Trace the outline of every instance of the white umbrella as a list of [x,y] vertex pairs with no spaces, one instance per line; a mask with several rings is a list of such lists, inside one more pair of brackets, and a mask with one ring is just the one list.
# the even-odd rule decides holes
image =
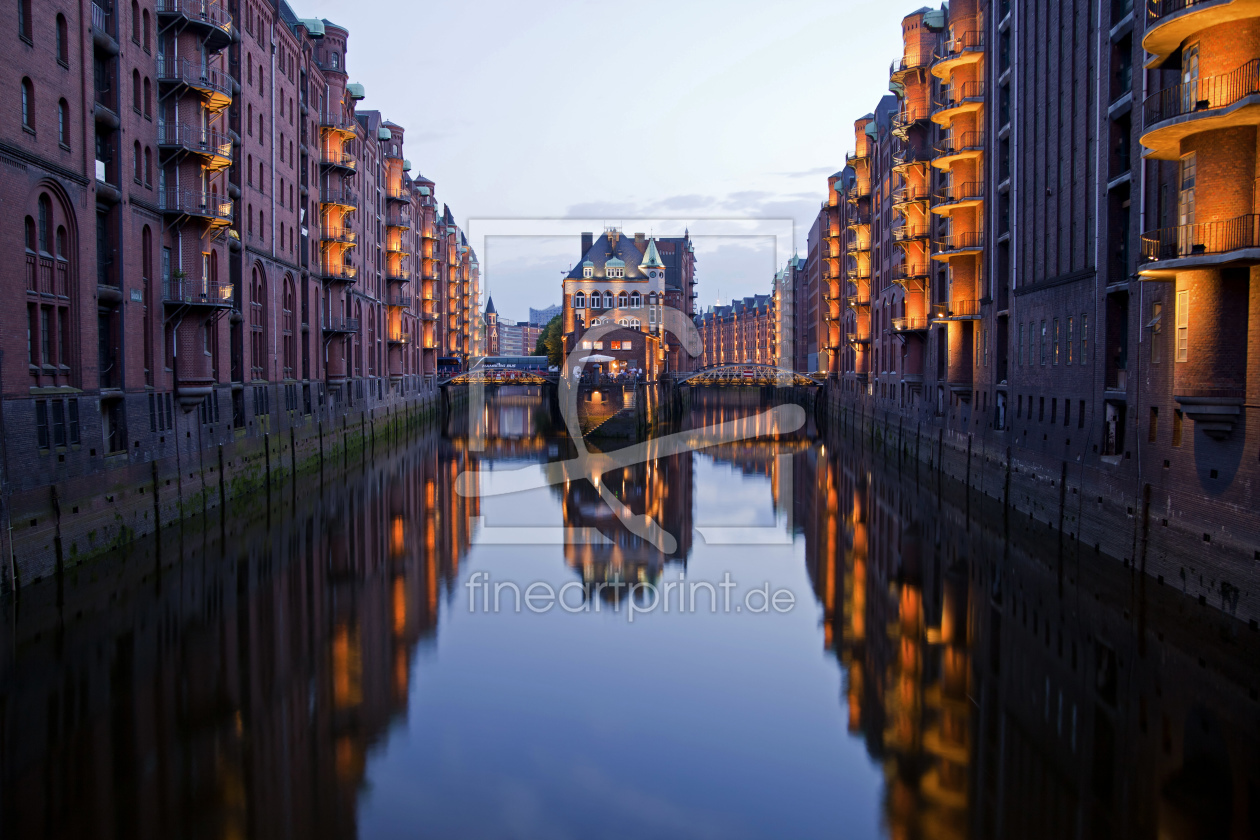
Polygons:
[[616,361],[616,359],[607,355],[595,354],[583,358],[579,360],[583,362],[602,363]]

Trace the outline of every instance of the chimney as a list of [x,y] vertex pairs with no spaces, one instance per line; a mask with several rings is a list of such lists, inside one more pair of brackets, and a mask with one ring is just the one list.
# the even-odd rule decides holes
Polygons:
[[581,236],[581,252],[580,259],[584,260],[588,251],[590,250],[593,244],[593,233],[589,232],[583,232]]
[[637,248],[641,251],[645,250],[646,246],[646,238],[645,234],[641,232],[637,232],[634,236],[634,241]]

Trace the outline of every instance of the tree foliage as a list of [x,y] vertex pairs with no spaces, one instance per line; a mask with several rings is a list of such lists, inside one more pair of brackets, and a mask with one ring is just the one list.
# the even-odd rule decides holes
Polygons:
[[559,367],[563,359],[563,335],[561,327],[561,316],[557,315],[548,322],[539,335],[534,352],[535,355],[547,355],[550,365]]

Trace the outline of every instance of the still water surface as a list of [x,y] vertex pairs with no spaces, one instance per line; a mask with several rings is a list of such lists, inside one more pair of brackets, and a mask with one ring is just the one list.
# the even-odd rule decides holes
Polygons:
[[[501,396],[482,419],[486,448],[473,452],[457,418],[445,429],[387,450],[348,474],[277,489],[257,513],[173,529],[127,553],[29,588],[3,608],[8,643],[0,653],[0,837],[231,838],[384,837],[623,838],[1250,837],[1260,831],[1260,646],[1254,632],[1089,552],[1082,552],[915,466],[871,457],[859,442],[810,429],[774,440],[750,403],[707,394],[683,424],[692,429],[741,417],[750,440],[653,460],[604,477],[605,488],[633,512],[650,514],[678,543],[669,555],[628,531],[588,481],[495,495],[573,451],[532,397]],[[461,473],[474,470],[481,495],[466,498],[454,491]],[[562,596],[516,610],[513,590]]]

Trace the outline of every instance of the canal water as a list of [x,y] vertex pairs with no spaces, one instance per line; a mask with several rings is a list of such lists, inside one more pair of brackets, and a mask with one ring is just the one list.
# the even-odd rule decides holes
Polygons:
[[0,658],[0,836],[19,838],[645,838],[1253,837],[1260,833],[1260,633],[1026,520],[920,466],[789,412],[773,422],[751,398],[702,392],[676,431],[591,482],[583,458],[535,396],[502,394],[469,420],[458,411],[442,429],[378,450],[362,465],[276,487],[250,509],[209,515],[5,600]]

